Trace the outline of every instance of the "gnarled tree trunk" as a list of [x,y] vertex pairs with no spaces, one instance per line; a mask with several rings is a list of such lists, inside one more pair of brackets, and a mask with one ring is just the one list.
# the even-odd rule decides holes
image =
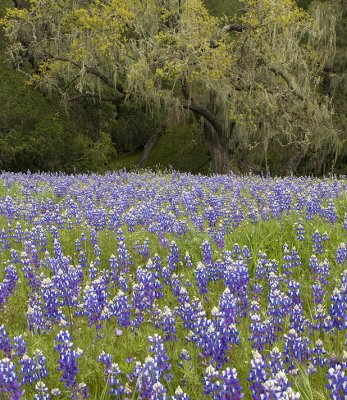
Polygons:
[[[215,107],[216,103],[216,93],[211,89],[209,93],[209,101],[207,106],[200,106],[193,97],[189,97],[189,91],[185,80],[183,80],[182,89],[186,101],[180,100],[183,107],[192,111],[197,121],[203,118],[204,135],[208,146],[212,161],[212,171],[218,174],[225,174],[231,172],[231,164],[229,154],[229,144],[228,137],[221,122],[218,117],[218,112]],[[231,131],[232,131],[236,123],[232,123],[230,126]]]
[[213,172],[220,174],[225,174],[231,172],[231,164],[229,154],[229,146],[227,137],[217,132],[208,121],[204,120],[204,133],[211,157],[212,164],[212,168]]
[[305,151],[301,146],[297,145],[295,145],[295,148],[293,153],[287,163],[287,173],[290,174],[296,173],[297,170],[301,161],[302,161],[305,156]]

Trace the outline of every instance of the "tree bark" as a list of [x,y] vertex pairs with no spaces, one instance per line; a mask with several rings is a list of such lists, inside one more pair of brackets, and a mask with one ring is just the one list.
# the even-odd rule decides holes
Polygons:
[[137,165],[139,168],[143,168],[154,146],[162,135],[162,131],[160,130],[155,134],[150,137],[148,141],[144,147],[141,157],[137,164]]
[[21,9],[24,8],[29,8],[29,3],[27,1],[19,0],[12,0],[14,4],[14,7],[17,8]]
[[229,149],[228,140],[226,136],[218,134],[217,132],[208,121],[204,120],[204,133],[211,157],[212,165],[212,169],[214,173],[221,174],[225,174],[231,172],[231,164],[229,154]]
[[296,173],[300,163],[304,157],[305,155],[305,150],[301,147],[297,145],[294,150],[294,151],[289,160],[287,164],[287,173],[290,174]]
[[[205,139],[208,146],[212,161],[212,171],[218,174],[225,174],[231,172],[231,164],[229,154],[229,141],[223,126],[218,118],[218,113],[215,106],[216,104],[216,94],[214,90],[210,90],[209,95],[209,101],[207,107],[203,107],[197,103],[193,97],[189,97],[188,85],[185,77],[182,81],[182,90],[185,100],[180,100],[183,107],[192,111],[196,119],[198,120],[200,115],[203,119],[203,126]],[[231,123],[230,130],[232,131],[236,123]]]

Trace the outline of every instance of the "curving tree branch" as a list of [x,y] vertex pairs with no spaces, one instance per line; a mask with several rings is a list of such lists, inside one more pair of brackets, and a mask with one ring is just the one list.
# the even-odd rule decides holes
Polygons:
[[74,66],[80,69],[85,68],[86,71],[91,74],[98,77],[100,80],[108,86],[113,89],[116,88],[121,94],[125,95],[126,93],[125,89],[123,87],[120,83],[116,83],[116,86],[113,80],[108,77],[100,71],[97,68],[85,65],[74,60],[66,57],[49,55],[49,58],[56,61],[60,61],[69,63]]

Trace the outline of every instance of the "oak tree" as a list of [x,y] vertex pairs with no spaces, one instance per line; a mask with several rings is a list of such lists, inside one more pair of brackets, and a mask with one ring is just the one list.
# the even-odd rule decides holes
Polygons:
[[288,169],[295,170],[307,151],[316,152],[321,160],[328,155],[337,154],[340,144],[339,136],[332,123],[332,113],[329,98],[317,94],[321,71],[333,56],[334,44],[332,33],[334,29],[334,13],[330,6],[326,5],[326,15],[331,29],[326,29],[326,21],[316,20],[290,0],[243,0],[241,16],[235,21],[211,16],[201,0],[31,0],[29,8],[9,9],[3,22],[9,42],[9,55],[16,68],[29,76],[31,83],[49,93],[56,90],[67,102],[85,97],[113,103],[115,108],[122,103],[145,104],[149,113],[159,109],[171,122],[191,111],[202,128],[211,154],[213,170],[219,173],[230,172],[232,156],[238,151],[246,152],[249,147],[262,144],[265,151],[269,143],[274,141],[293,152],[288,161]]

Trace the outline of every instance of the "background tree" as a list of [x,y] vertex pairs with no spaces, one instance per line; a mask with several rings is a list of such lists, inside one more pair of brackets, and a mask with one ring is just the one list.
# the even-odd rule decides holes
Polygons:
[[[281,146],[289,146],[293,154],[287,167],[294,171],[308,150],[317,154],[321,160],[338,152],[340,144],[338,133],[333,126],[328,98],[317,95],[319,75],[329,59],[326,55],[333,52],[332,42],[327,39],[333,28],[334,16],[331,10],[331,31],[322,30],[311,17],[289,0],[247,0],[242,2],[243,15],[235,22],[211,16],[200,0],[99,1],[46,1],[32,0],[30,9],[9,10],[4,23],[11,45],[9,49],[13,64],[24,73],[30,73],[33,84],[49,92],[56,91],[68,102],[83,98],[91,98],[112,103],[116,110],[128,101],[134,106],[164,115],[171,121],[183,116],[183,110],[191,110],[202,128],[212,157],[213,168],[217,172],[228,172],[231,167],[230,157],[237,159],[239,153],[245,154],[250,146],[263,145],[265,155],[269,144],[275,141]],[[36,71],[32,74],[26,63],[28,59]]]

